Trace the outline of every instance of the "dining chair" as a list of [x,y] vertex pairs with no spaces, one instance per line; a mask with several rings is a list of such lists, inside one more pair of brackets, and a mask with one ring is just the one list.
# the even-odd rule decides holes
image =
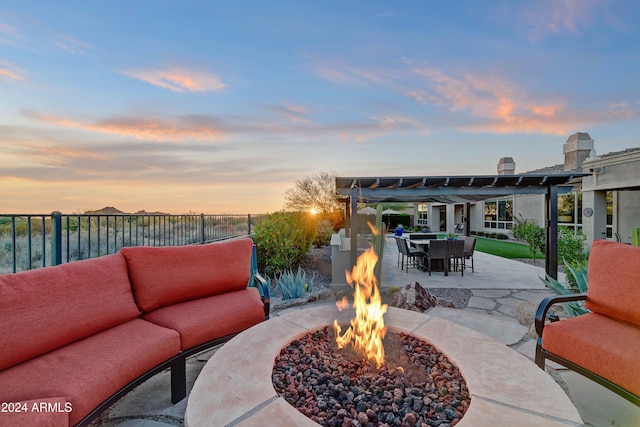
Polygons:
[[429,249],[425,256],[427,263],[427,269],[430,276],[433,269],[433,262],[437,260],[442,260],[443,269],[445,276],[448,276],[447,241],[445,240],[432,240],[429,245]]
[[452,270],[449,271],[457,271],[459,267],[462,276],[464,276],[465,261],[464,250],[465,240],[447,240],[447,264],[450,264],[452,266]]
[[407,239],[396,237],[397,242],[399,251],[402,255],[402,269],[406,268],[406,272],[408,273],[408,269],[411,263],[415,267],[419,266],[418,261],[417,263],[418,258],[423,258],[425,254],[422,250],[411,248],[409,247]]
[[398,251],[397,262],[397,266],[400,266],[404,264],[404,253],[402,247],[401,249],[402,243],[400,240],[401,238],[397,236],[393,236],[397,244]]
[[464,239],[464,256],[465,260],[470,260],[472,272],[474,272],[474,261],[473,257],[476,243],[476,238],[465,236]]

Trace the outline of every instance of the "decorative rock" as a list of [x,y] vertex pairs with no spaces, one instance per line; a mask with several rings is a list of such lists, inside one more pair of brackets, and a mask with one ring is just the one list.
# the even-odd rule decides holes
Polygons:
[[[466,384],[458,368],[454,365],[435,347],[411,335],[390,333],[385,339],[390,344],[386,355],[393,360],[388,366],[376,369],[359,359],[355,361],[348,351],[335,351],[335,343],[329,337],[329,329],[325,328],[306,335],[284,347],[276,359],[272,376],[274,388],[286,401],[312,420],[323,426],[362,427],[378,426],[385,427],[441,426],[448,427],[461,418],[469,406],[470,398]],[[395,367],[404,366],[404,373]]]
[[537,305],[527,301],[520,301],[515,304],[515,310],[516,318],[521,325],[529,327],[534,322],[535,318],[535,313],[537,309]]
[[406,285],[401,289],[393,294],[391,306],[412,311],[423,312],[431,308],[436,306],[438,302],[435,296],[426,291],[417,281]]

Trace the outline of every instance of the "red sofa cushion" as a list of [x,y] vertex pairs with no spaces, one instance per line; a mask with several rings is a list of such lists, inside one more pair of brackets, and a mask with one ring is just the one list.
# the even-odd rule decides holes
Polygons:
[[250,277],[250,264],[253,241],[249,238],[244,238],[208,244],[176,247],[127,247],[120,250],[128,262],[129,274],[136,301],[141,310],[145,312],[176,303],[246,288]]
[[585,307],[592,311],[629,322],[640,326],[640,307],[638,303],[640,299],[640,248],[615,242],[603,240],[594,240],[588,261],[588,289]]
[[640,328],[632,324],[621,322],[604,315],[593,313],[589,313],[580,316],[546,324],[543,330],[542,343],[543,348],[550,352],[573,362],[617,384],[636,395],[640,395],[640,364],[637,359],[640,352]]
[[69,416],[67,412],[71,407],[64,397],[53,397],[19,402],[20,408],[27,410],[19,412],[0,412],[0,426],[23,427],[31,427],[35,426],[42,427],[69,427]]
[[131,381],[154,367],[180,352],[180,340],[177,332],[151,323],[141,319],[134,319],[64,347],[0,372],[0,401],[11,401],[64,396],[72,405],[72,410],[69,414],[69,424],[76,424],[96,407]]
[[245,288],[245,289],[186,302],[158,309],[143,315],[144,319],[162,326],[175,330],[180,333],[182,350],[186,350],[203,343],[232,334],[240,332],[264,320],[265,318],[264,308],[257,288]]
[[134,301],[125,261],[120,253],[87,260],[12,274],[0,275],[0,371],[14,365],[139,316],[139,311]]

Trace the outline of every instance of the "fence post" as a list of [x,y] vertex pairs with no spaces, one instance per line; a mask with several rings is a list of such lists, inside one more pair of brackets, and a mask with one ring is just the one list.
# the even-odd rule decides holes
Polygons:
[[205,214],[203,213],[201,213],[201,221],[200,228],[201,242],[203,245],[206,241],[205,237]]
[[249,212],[248,217],[248,235],[251,236],[251,215]]
[[55,211],[51,213],[52,217],[51,238],[51,265],[53,266],[58,265],[62,263],[62,215],[60,211]]

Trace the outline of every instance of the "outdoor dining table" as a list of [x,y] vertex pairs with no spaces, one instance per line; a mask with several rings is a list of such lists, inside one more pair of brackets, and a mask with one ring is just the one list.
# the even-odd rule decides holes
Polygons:
[[[430,242],[434,240],[443,240],[441,239],[409,239],[409,243],[422,250],[423,252],[428,253]],[[444,271],[446,267],[443,265],[441,260],[433,260],[437,263],[435,265],[437,270],[441,270]],[[419,266],[422,271],[427,271],[427,267],[425,264],[424,258],[421,258],[422,264]]]
[[[426,253],[428,252],[428,248],[430,243],[432,239],[409,239],[409,243]],[[426,265],[424,264],[424,260],[422,257],[421,260],[422,264],[420,266],[425,272],[426,270]]]

